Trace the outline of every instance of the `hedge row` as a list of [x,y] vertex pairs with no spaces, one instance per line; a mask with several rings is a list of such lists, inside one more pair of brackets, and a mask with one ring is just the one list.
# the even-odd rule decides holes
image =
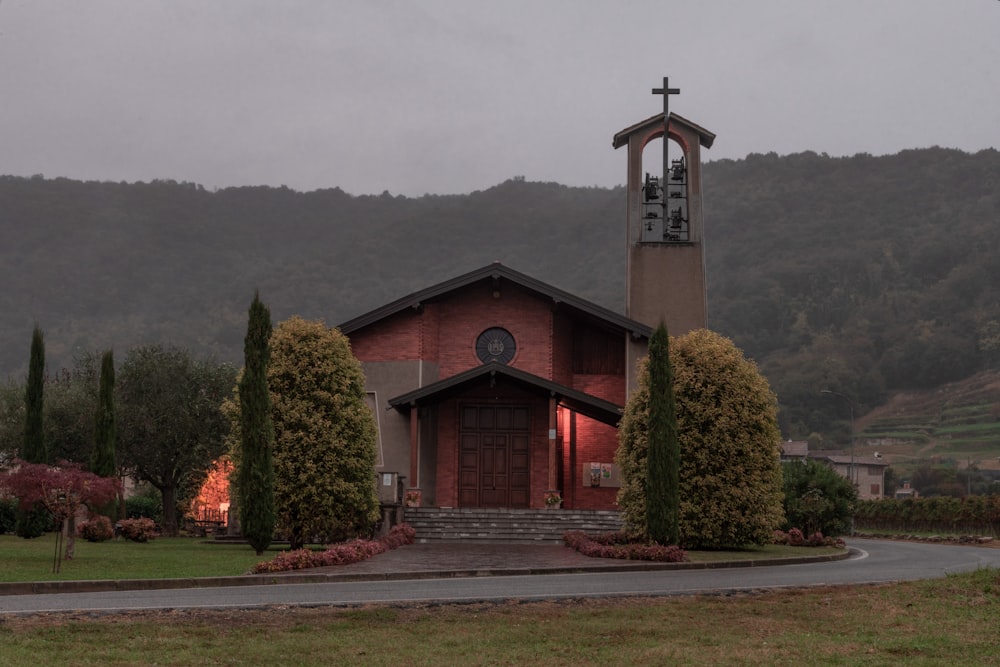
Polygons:
[[857,501],[855,515],[855,529],[901,533],[938,533],[980,535],[1000,537],[1000,496],[968,496],[964,498],[944,497],[870,500]]

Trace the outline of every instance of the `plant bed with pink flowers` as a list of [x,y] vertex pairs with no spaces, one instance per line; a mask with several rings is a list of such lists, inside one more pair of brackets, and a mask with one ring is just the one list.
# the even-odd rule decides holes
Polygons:
[[584,555],[592,557],[661,562],[687,562],[687,553],[678,546],[653,544],[637,541],[620,532],[608,533],[592,536],[579,531],[572,531],[564,534],[563,539],[566,545]]
[[323,551],[315,551],[304,549],[283,552],[271,560],[258,563],[250,570],[250,574],[274,573],[321,567],[350,564],[365,560],[373,556],[407,544],[412,544],[415,536],[415,530],[407,524],[401,524],[393,527],[387,535],[376,540],[358,539],[343,543],[332,545]]

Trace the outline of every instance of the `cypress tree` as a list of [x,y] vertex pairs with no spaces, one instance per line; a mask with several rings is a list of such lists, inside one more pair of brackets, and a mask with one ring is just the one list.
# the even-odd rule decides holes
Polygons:
[[269,309],[259,300],[259,293],[255,293],[249,312],[248,327],[245,339],[245,366],[239,384],[241,445],[237,473],[238,510],[243,535],[259,556],[270,545],[275,523],[273,451],[274,435],[270,397],[266,373],[270,357],[270,341],[272,326]]
[[25,395],[25,420],[24,439],[21,458],[30,463],[48,463],[48,455],[43,433],[44,375],[45,357],[43,333],[39,327],[35,325],[32,336],[27,384]]
[[[43,424],[44,392],[44,338],[41,330],[36,323],[33,331],[30,351],[29,368],[25,396],[25,424],[21,458],[28,463],[48,463],[48,454],[44,437]],[[49,528],[51,523],[49,515],[40,504],[29,509],[17,511],[16,534],[22,538],[31,539],[39,537]]]
[[649,408],[648,449],[646,473],[646,533],[650,540],[664,545],[677,544],[679,540],[679,479],[680,453],[673,387],[673,375],[669,355],[669,336],[662,321],[649,340]]
[[117,437],[115,417],[114,393],[115,374],[113,352],[109,350],[103,354],[100,374],[98,404],[95,416],[95,446],[91,461],[91,472],[103,477],[112,477],[117,473],[116,458],[116,441]]

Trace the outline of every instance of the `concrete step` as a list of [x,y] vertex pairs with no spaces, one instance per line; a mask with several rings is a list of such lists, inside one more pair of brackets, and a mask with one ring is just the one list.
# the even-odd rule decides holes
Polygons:
[[616,531],[622,527],[619,512],[548,509],[543,510],[525,509],[435,508],[406,508],[404,520],[416,530],[416,542],[456,541],[507,543],[560,543],[564,534],[569,531],[578,530],[593,534]]

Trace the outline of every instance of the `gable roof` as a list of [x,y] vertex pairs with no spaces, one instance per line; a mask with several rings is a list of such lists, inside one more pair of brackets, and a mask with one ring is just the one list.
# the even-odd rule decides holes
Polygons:
[[[662,127],[664,118],[662,112],[624,129],[614,135],[613,140],[613,148],[617,149],[628,143],[629,136],[637,132],[646,131],[651,127],[657,125]],[[700,126],[674,113],[670,113],[670,124],[684,126],[698,134],[700,144],[706,148],[711,148],[716,136],[715,134]]]
[[801,458],[809,455],[808,445],[808,441],[795,441],[790,440],[781,442],[779,446],[781,455],[788,458],[796,457]]
[[445,379],[406,393],[389,400],[389,406],[399,410],[407,410],[427,404],[433,404],[462,393],[471,387],[488,381],[492,383],[507,382],[532,392],[557,398],[560,405],[603,423],[616,426],[621,418],[623,408],[613,403],[507,365],[494,361],[486,363]]
[[853,457],[849,455],[836,453],[830,454],[817,452],[809,454],[809,458],[824,461],[838,465],[850,466],[852,464],[855,466],[877,466],[888,467],[889,464],[880,458],[873,456],[863,456],[861,455]]
[[625,330],[637,338],[649,338],[653,330],[646,325],[521,273],[496,261],[484,267],[413,293],[341,324],[338,328],[346,335],[409,308],[418,308],[422,303],[435,300],[463,287],[485,280],[497,281],[507,280],[549,299],[556,303],[562,303],[578,311]]

